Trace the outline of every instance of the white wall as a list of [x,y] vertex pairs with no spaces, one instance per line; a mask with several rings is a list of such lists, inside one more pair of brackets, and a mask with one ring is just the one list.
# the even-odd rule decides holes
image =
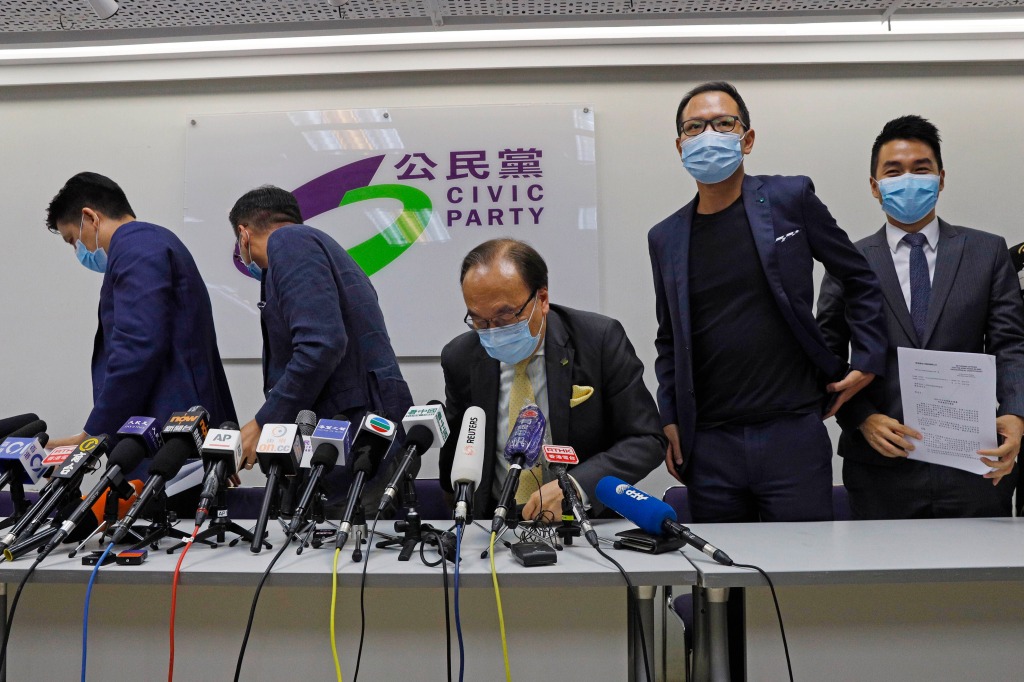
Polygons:
[[[651,226],[690,199],[696,189],[675,154],[673,118],[679,98],[691,85],[710,79],[728,79],[737,85],[749,105],[758,140],[746,168],[751,173],[809,175],[840,224],[856,239],[879,228],[884,218],[868,192],[868,155],[873,138],[887,119],[914,112],[932,119],[944,134],[947,177],[938,212],[947,220],[999,233],[1011,241],[1024,241],[1023,141],[1017,118],[1024,107],[1024,60],[1019,45],[998,57],[998,45],[988,42],[985,62],[967,45],[951,41],[927,63],[883,63],[892,54],[913,54],[914,44],[857,43],[840,46],[854,63],[807,64],[828,59],[829,45],[795,46],[792,58],[717,67],[698,65],[730,60],[729,45],[688,46],[685,58],[663,58],[664,46],[607,46],[589,64],[625,63],[631,66],[567,66],[566,48],[532,49],[533,61],[556,66],[540,68],[438,70],[452,61],[451,50],[411,56],[404,71],[400,56],[389,55],[392,72],[303,74],[312,69],[294,68],[295,75],[218,79],[194,59],[171,65],[141,62],[116,67],[128,82],[0,86],[0,180],[4,201],[0,312],[4,323],[0,416],[33,410],[49,422],[52,436],[80,431],[91,405],[90,361],[100,278],[76,264],[72,250],[44,229],[46,203],[69,176],[81,170],[101,171],[121,183],[140,218],[175,228],[182,220],[185,127],[188,115],[301,109],[539,103],[591,103],[596,108],[602,311],[622,321],[647,369],[646,379],[653,391],[654,306],[645,235]],[[226,366],[240,420],[250,418],[261,402],[260,364],[234,361]],[[402,366],[417,402],[443,396],[443,384],[436,358],[403,359]],[[32,65],[0,68],[0,83],[35,82]],[[661,472],[644,484],[660,492],[671,480]],[[60,66],[48,66],[39,83],[60,80]],[[103,78],[105,64],[91,64],[90,78]],[[337,54],[337,71],[345,71],[350,55]],[[65,66],[79,81],[86,66]],[[144,82],[149,71],[164,81]],[[275,72],[291,69],[283,58]]]

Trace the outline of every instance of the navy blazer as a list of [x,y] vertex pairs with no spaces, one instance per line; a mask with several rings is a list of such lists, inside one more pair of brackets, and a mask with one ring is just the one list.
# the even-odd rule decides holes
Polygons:
[[[643,367],[619,322],[605,316],[551,304],[547,315],[544,353],[549,412],[546,416],[554,444],[573,446],[581,462],[569,471],[589,497],[596,514],[604,508],[596,499],[597,481],[610,474],[635,484],[664,460],[665,438],[660,429],[655,401],[643,382]],[[440,451],[440,478],[442,486],[451,492],[451,470],[464,412],[470,405],[482,408],[486,415],[483,475],[474,498],[475,516],[491,514],[496,504],[491,492],[495,466],[500,364],[481,347],[477,332],[469,331],[453,339],[443,349],[441,359],[452,435]],[[593,387],[592,397],[574,407],[570,407],[573,385]]]
[[94,407],[84,428],[88,434],[114,434],[132,415],[151,416],[165,423],[172,412],[185,410],[194,405],[203,405],[210,413],[213,426],[237,419],[217,345],[212,309],[207,288],[190,253],[177,236],[165,228],[152,224],[135,221],[121,225],[111,237],[108,264],[100,291],[99,320],[92,361]]
[[[760,259],[773,296],[785,321],[826,383],[843,377],[848,365],[827,346],[812,311],[814,295],[813,260],[817,260],[846,286],[846,300],[851,317],[852,369],[883,375],[885,367],[885,321],[878,281],[867,262],[814,193],[812,181],[804,176],[746,176],[742,184],[742,199]],[[696,406],[693,386],[689,289],[690,232],[698,198],[652,228],[648,237],[654,279],[658,325],[656,372],[658,380],[658,402],[663,425],[678,424],[684,459],[689,462],[696,422]]]
[[403,378],[387,332],[377,296],[368,276],[336,241],[320,230],[304,225],[289,225],[273,231],[267,241],[269,268],[264,272],[261,303],[264,344],[263,362],[265,403],[256,414],[258,424],[292,422],[300,410],[311,409],[322,419],[343,413],[351,418],[367,409],[399,423],[412,403],[411,394]]
[[[902,400],[899,381],[897,348],[901,347],[958,352],[987,353],[996,356],[998,413],[1024,416],[1024,306],[1005,240],[997,235],[949,224],[939,219],[940,232],[924,337],[918,339],[895,269],[884,228],[856,244],[880,278],[884,298],[888,332],[885,379],[877,379],[842,407],[836,417],[843,430],[838,449],[840,456],[883,466],[900,466],[905,459],[885,457],[870,447],[858,428],[868,416],[878,412],[903,422]],[[847,321],[848,315],[840,283],[826,275],[818,302],[819,320],[828,343],[838,353],[845,353],[849,333]]]

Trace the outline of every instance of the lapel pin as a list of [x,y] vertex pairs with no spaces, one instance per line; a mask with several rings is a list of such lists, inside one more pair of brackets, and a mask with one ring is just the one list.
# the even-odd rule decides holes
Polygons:
[[562,366],[567,366],[568,364],[568,359],[566,358],[562,358],[560,362]]

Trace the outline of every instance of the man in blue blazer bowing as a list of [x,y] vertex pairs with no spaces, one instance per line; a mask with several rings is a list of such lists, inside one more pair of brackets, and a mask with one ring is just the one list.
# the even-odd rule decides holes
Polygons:
[[[669,443],[665,460],[670,473],[687,484],[694,522],[831,520],[831,444],[822,421],[885,369],[885,320],[876,276],[816,195],[808,177],[745,176],[743,158],[753,150],[755,135],[745,103],[732,84],[706,83],[688,92],[677,109],[677,147],[684,166],[697,181],[698,197],[649,231],[658,323],[656,370],[661,421]],[[814,260],[843,283],[851,321],[853,352],[849,366],[827,347],[812,313]]]
[[[254,466],[256,443],[264,423],[293,423],[299,410],[313,410],[319,418],[330,418],[342,412],[353,423],[369,411],[399,423],[413,401],[399,368],[374,288],[368,276],[342,247],[326,233],[303,224],[298,202],[290,192],[270,185],[252,190],[237,200],[229,215],[243,262],[261,283],[261,319],[263,334],[264,403],[253,419],[242,427],[243,454],[246,468]],[[333,503],[344,493],[349,472],[336,470],[328,482]]]
[[[137,220],[124,192],[116,183],[100,174],[85,172],[70,178],[48,206],[47,227],[75,249],[80,264],[103,275],[99,305],[99,327],[95,336],[92,363],[93,407],[81,434],[50,441],[50,445],[78,443],[88,436],[106,433],[112,436],[132,415],[151,416],[165,423],[171,413],[199,404],[210,412],[212,425],[237,419],[217,345],[209,293],[192,257],[178,237],[166,228]],[[135,474],[145,476],[145,463]]]

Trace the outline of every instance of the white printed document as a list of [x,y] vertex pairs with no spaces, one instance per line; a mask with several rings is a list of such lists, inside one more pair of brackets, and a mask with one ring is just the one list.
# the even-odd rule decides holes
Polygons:
[[996,388],[996,361],[993,355],[923,350],[899,347],[898,351],[899,375],[905,424],[924,435],[924,442],[908,439],[916,446],[908,458],[952,467],[979,474],[992,470],[982,462],[978,450],[996,448],[998,442],[995,422],[997,409]]

